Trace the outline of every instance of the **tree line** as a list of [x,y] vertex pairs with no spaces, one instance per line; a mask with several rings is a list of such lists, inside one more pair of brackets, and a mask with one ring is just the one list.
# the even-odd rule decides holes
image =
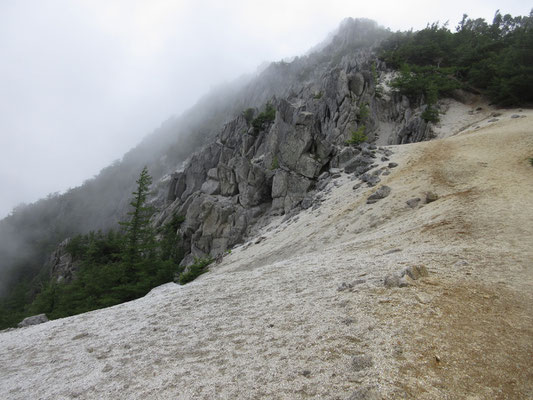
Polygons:
[[33,289],[38,293],[31,293],[27,284],[20,285],[6,298],[0,302],[0,329],[14,325],[26,316],[44,313],[51,319],[59,318],[114,305],[141,297],[154,287],[173,280],[176,274],[181,274],[182,268],[178,265],[184,256],[178,229],[184,218],[176,214],[169,223],[155,230],[149,221],[155,210],[147,202],[151,178],[145,166],[136,182],[137,186],[130,203],[131,210],[126,220],[120,223],[121,230],[100,231],[77,235],[69,240],[65,250],[80,264],[73,281],[65,283],[52,281],[48,276],[43,282],[40,288]]
[[379,57],[390,66],[401,71],[399,76],[392,85],[409,97],[423,97],[429,109],[425,116],[425,120],[437,120],[438,116],[433,108],[438,98],[451,93],[454,89],[462,88],[485,95],[495,104],[502,106],[515,106],[531,104],[533,100],[533,9],[528,16],[520,16],[514,17],[509,14],[503,15],[497,11],[491,25],[483,19],[471,19],[465,14],[453,33],[446,25],[434,23],[419,31],[399,32],[394,34],[381,44]]

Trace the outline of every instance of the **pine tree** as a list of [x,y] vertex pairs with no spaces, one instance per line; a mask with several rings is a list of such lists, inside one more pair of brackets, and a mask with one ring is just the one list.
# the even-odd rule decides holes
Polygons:
[[146,204],[147,197],[149,193],[149,187],[152,182],[152,178],[148,173],[147,167],[144,167],[137,181],[137,189],[132,193],[133,197],[130,203],[132,210],[126,214],[130,217],[129,221],[119,223],[123,227],[125,239],[123,260],[128,264],[128,270],[134,269],[136,264],[140,262],[142,258],[152,256],[155,248],[155,236],[153,230],[150,225],[150,217],[154,212],[154,208]]

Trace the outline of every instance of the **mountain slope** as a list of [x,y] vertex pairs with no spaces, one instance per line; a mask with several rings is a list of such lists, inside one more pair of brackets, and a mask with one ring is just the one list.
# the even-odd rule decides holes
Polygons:
[[[207,274],[187,286],[163,285],[144,298],[117,306],[14,331],[0,333],[0,397],[12,399],[99,398],[134,399],[292,398],[371,399],[499,398],[528,399],[533,395],[533,321],[530,311],[533,306],[533,273],[532,266],[533,210],[530,206],[532,166],[526,161],[533,153],[532,111],[516,112],[524,118],[512,118],[509,110],[490,123],[487,118],[462,131],[454,126],[449,139],[392,147],[391,161],[398,163],[374,189],[363,185],[354,190],[354,181],[344,174],[326,187],[323,205],[283,220],[281,216],[263,229],[257,238],[237,248]],[[384,277],[412,266],[426,266],[430,276],[409,282],[409,287],[384,287]],[[367,204],[367,197],[384,185],[391,188],[390,195],[373,204]],[[438,193],[438,200],[425,203],[426,192]],[[418,197],[423,199],[411,208],[405,201]],[[378,170],[389,165],[385,161],[373,169]]]

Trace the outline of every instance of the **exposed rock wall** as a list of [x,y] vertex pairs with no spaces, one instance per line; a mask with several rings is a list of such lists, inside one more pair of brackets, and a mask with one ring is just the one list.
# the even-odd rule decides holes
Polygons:
[[67,247],[70,239],[67,239],[62,242],[59,245],[51,255],[47,263],[49,268],[51,281],[55,283],[63,282],[64,284],[72,281],[79,266],[78,262],[74,260],[71,254],[67,252]]
[[[183,262],[187,265],[195,258],[207,255],[216,256],[243,240],[255,224],[268,216],[284,214],[299,207],[308,194],[316,190],[320,175],[332,168],[344,168],[348,173],[362,174],[370,168],[375,157],[367,146],[357,147],[345,145],[354,130],[365,124],[365,132],[371,141],[378,139],[383,127],[389,127],[388,144],[405,143],[425,140],[431,137],[431,127],[420,118],[421,107],[413,108],[408,99],[389,90],[376,89],[386,72],[386,68],[367,47],[349,51],[345,47],[332,49],[331,46],[346,46],[347,37],[345,33],[341,41],[335,41],[323,51],[327,54],[344,54],[337,63],[323,57],[311,57],[269,68],[265,73],[270,76],[275,68],[280,75],[278,81],[287,83],[268,100],[276,110],[276,118],[257,132],[241,114],[225,125],[214,141],[192,156],[183,170],[172,175],[167,198],[167,206],[155,220],[157,225],[167,223],[176,213],[186,217],[180,229],[188,255]],[[252,88],[248,87],[248,95],[252,97]],[[256,109],[255,116],[262,110]]]
[[[180,229],[186,256],[183,263],[190,264],[195,257],[216,256],[240,242],[270,216],[291,213],[311,206],[315,195],[325,187],[332,168],[359,175],[368,171],[374,163],[375,153],[368,145],[356,147],[346,145],[353,132],[362,128],[370,143],[395,144],[415,142],[432,138],[431,126],[420,118],[423,108],[421,101],[415,104],[390,89],[388,80],[393,73],[374,54],[375,45],[389,33],[371,21],[348,19],[342,23],[338,32],[316,52],[289,62],[273,63],[228,100],[227,110],[240,110],[216,134],[208,133],[214,140],[192,155],[180,170],[157,182],[158,193],[152,201],[161,211],[153,218],[156,226],[167,224],[176,213],[186,218]],[[66,252],[62,243],[51,258],[53,280],[71,280],[76,265]],[[265,108],[268,101],[276,109],[275,118],[264,123],[259,127],[240,113],[252,107],[256,119]],[[214,119],[229,120],[215,113]],[[169,191],[160,190],[166,186]]]

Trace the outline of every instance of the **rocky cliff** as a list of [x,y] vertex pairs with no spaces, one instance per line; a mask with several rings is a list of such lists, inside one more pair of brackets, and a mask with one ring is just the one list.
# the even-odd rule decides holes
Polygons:
[[274,63],[244,89],[240,101],[243,109],[221,129],[212,142],[190,157],[184,168],[171,176],[165,205],[155,221],[157,225],[166,224],[176,213],[186,217],[180,229],[187,255],[184,264],[190,264],[195,257],[216,256],[240,242],[256,227],[273,215],[287,214],[312,205],[316,195],[324,186],[321,182],[337,169],[359,176],[371,168],[376,157],[376,147],[367,143],[357,146],[346,144],[357,129],[367,135],[369,143],[390,144],[406,143],[425,140],[432,136],[431,127],[419,117],[423,108],[389,89],[388,81],[393,74],[376,56],[373,49],[386,32],[370,20],[345,20],[336,35],[317,52],[290,62]]
[[[425,108],[421,98],[415,103],[391,89],[390,82],[395,75],[376,55],[377,45],[390,33],[372,21],[364,19],[346,19],[335,34],[307,55],[293,60],[272,63],[254,78],[249,78],[227,93],[226,104],[221,99],[221,93],[214,93],[212,102],[208,97],[202,100],[203,107],[195,106],[189,127],[195,138],[192,142],[207,143],[182,163],[183,149],[176,145],[163,150],[165,169],[177,171],[165,175],[154,184],[153,204],[160,210],[154,217],[155,227],[169,223],[176,214],[186,218],[179,231],[185,253],[184,265],[191,264],[196,257],[218,256],[239,243],[269,221],[272,216],[297,213],[300,209],[320,206],[320,199],[329,179],[342,171],[353,174],[353,180],[370,170],[389,151],[377,146],[423,141],[434,137],[432,126],[419,117]],[[53,256],[49,264],[53,279],[63,275],[52,271],[63,271],[65,266],[61,258]],[[358,145],[347,144],[355,131],[367,136],[367,141]],[[364,182],[376,182],[380,178],[363,176]],[[56,252],[65,258],[64,249],[60,246]]]

